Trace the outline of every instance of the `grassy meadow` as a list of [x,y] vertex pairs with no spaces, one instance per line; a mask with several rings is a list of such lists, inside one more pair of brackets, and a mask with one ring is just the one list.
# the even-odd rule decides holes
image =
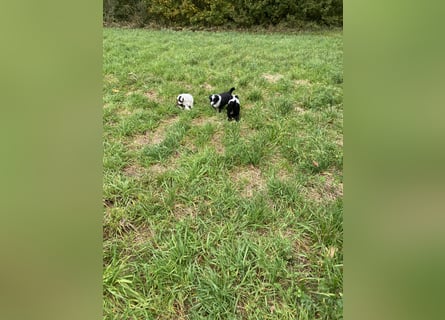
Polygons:
[[[103,271],[104,319],[341,319],[343,310],[343,176],[343,36],[341,32],[328,32],[317,34],[265,34],[253,33],[107,29],[103,32],[103,116],[104,170]],[[241,122],[228,122],[225,113],[218,113],[209,106],[208,95],[228,90],[233,85],[241,103]],[[176,95],[189,92],[196,99],[193,110],[184,112],[175,106]]]

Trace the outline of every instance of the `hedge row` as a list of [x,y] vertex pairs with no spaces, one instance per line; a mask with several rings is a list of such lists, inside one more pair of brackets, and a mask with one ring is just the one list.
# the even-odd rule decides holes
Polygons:
[[171,27],[188,27],[193,26],[210,27],[247,28],[257,26],[264,26],[302,27],[310,25],[333,27],[341,27],[343,22],[343,0],[103,0],[104,23],[127,23],[141,27],[149,25],[155,25]]

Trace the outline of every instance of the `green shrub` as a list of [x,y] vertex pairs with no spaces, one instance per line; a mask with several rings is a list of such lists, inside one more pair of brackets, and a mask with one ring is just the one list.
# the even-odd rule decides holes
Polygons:
[[130,23],[135,26],[140,27],[147,25],[157,25],[173,27],[234,27],[249,28],[257,26],[265,27],[270,26],[281,26],[291,28],[309,26],[318,26],[338,27],[343,25],[343,5],[341,0],[228,0],[103,0],[103,18],[106,23],[118,22],[123,23]]

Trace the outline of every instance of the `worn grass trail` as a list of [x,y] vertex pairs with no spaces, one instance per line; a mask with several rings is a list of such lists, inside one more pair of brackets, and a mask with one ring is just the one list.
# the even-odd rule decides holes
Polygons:
[[[104,98],[103,115],[104,137],[104,218],[103,227],[104,249],[104,319],[338,319],[342,317],[343,230],[342,226],[343,112],[343,57],[341,33],[307,34],[302,35],[192,32],[104,29]],[[241,119],[239,123],[227,122],[225,113],[217,113],[209,106],[208,95],[224,91],[235,86],[241,102]],[[187,112],[175,107],[175,97],[185,91],[195,97],[194,110]]]

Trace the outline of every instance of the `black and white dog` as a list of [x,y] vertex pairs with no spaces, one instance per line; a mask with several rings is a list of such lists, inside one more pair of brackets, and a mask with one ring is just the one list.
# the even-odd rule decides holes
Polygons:
[[228,121],[234,120],[239,121],[240,117],[240,104],[239,99],[237,95],[232,95],[232,98],[228,101],[227,112]]
[[186,110],[190,110],[193,108],[193,104],[194,100],[192,95],[187,93],[184,93],[177,96],[177,98],[176,105],[180,108]]
[[236,89],[233,87],[227,92],[226,92],[218,94],[213,94],[209,96],[210,103],[213,108],[218,109],[218,112],[221,112],[223,108],[227,105],[230,99],[232,99],[232,92]]

